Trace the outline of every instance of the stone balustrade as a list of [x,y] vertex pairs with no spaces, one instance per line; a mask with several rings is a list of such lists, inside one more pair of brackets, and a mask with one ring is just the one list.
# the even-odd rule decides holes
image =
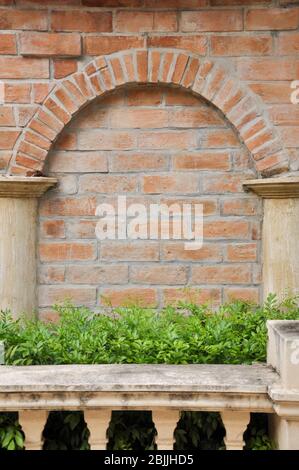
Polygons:
[[271,433],[280,449],[299,449],[299,392],[297,350],[299,339],[299,321],[269,321],[268,364],[238,365],[75,365],[17,367],[11,366],[1,366],[0,381],[0,411],[18,411],[20,423],[25,434],[25,449],[42,449],[42,434],[50,411],[65,410],[82,410],[90,435],[90,446],[92,450],[106,449],[108,429],[112,410],[151,410],[153,419],[157,432],[156,442],[158,450],[173,450],[174,433],[181,411],[216,411],[220,413],[226,431],[225,444],[228,450],[240,450],[244,447],[243,436],[250,419],[250,413],[268,413],[270,417]]

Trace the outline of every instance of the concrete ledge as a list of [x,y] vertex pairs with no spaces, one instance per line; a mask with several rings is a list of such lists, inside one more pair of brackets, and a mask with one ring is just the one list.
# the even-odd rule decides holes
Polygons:
[[58,180],[56,178],[44,177],[27,177],[5,176],[0,176],[0,198],[37,198],[42,196],[47,190],[56,185]]
[[278,377],[271,367],[262,364],[253,366],[245,365],[150,365],[121,364],[123,365],[75,365],[15,367],[11,366],[1,367],[0,382],[0,393],[7,392],[28,392],[81,391],[87,392],[104,391],[138,392],[143,391],[153,392],[160,391],[208,392],[259,393],[267,392],[268,386],[276,382]]
[[0,410],[36,409],[59,410],[106,408],[110,409],[143,409],[168,408],[190,410],[219,411],[226,409],[272,413],[274,408],[268,394],[268,387],[279,382],[279,377],[270,366],[262,365],[182,365],[178,366],[168,365],[74,365],[15,367],[3,366],[0,370]]
[[250,190],[254,192],[258,195],[264,198],[271,199],[298,198],[299,198],[299,177],[278,177],[276,178],[271,178],[250,180],[246,180],[243,184],[244,189],[248,191]]

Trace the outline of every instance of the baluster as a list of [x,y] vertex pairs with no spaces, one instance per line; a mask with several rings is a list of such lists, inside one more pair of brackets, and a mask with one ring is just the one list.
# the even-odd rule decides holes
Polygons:
[[26,450],[42,450],[43,444],[43,438],[42,434],[47,421],[49,412],[44,410],[23,410],[19,412],[19,422],[25,435],[25,440],[24,444]]
[[154,410],[152,413],[152,419],[155,425],[157,432],[156,440],[157,448],[160,450],[173,450],[174,438],[174,432],[178,422],[180,418],[180,412],[177,410]]
[[107,432],[111,418],[111,409],[99,409],[95,410],[84,410],[84,418],[90,433],[89,443],[91,450],[106,450],[108,440],[107,437]]
[[226,436],[224,440],[226,446],[226,450],[243,450],[244,442],[243,435],[246,430],[250,420],[250,412],[234,411],[222,411],[221,414],[222,421],[224,426],[226,430]]

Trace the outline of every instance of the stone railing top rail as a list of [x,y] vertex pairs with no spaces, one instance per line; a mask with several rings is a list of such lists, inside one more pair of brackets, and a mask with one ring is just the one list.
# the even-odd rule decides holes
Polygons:
[[247,365],[149,365],[121,364],[123,365],[74,365],[42,366],[28,366],[24,367],[4,366],[0,367],[0,393],[17,392],[21,393],[34,392],[40,393],[47,392],[152,392],[199,392],[208,393],[267,394],[268,387],[279,381],[279,376],[271,367],[261,364]]

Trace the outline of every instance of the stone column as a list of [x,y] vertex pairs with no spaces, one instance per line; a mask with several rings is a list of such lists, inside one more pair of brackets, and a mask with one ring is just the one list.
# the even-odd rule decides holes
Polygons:
[[252,180],[245,181],[243,185],[246,190],[251,190],[264,199],[264,211],[262,245],[263,275],[263,291],[264,299],[266,299],[269,293],[276,293],[281,299],[287,294],[293,295],[299,292],[299,181],[299,177],[282,177],[280,178],[275,178]]
[[273,404],[275,414],[270,416],[270,431],[273,439],[280,450],[299,450],[299,321],[293,320],[273,320],[268,322],[268,342],[267,361],[269,365],[276,369],[280,376],[280,380],[270,386],[268,392]]
[[23,313],[30,317],[35,313],[37,307],[36,282],[37,214],[38,198],[58,182],[55,178],[1,176],[0,181],[0,294],[0,310],[10,309],[15,318]]
[[157,446],[158,450],[173,450],[174,444],[174,432],[180,419],[180,413],[178,410],[166,409],[156,409],[152,411],[152,419],[156,429],[157,435],[155,439]]
[[19,422],[25,435],[25,442],[24,442],[26,450],[42,450],[43,444],[43,433],[48,417],[48,411],[42,410],[23,410],[19,412]]
[[224,441],[226,446],[226,450],[243,450],[244,444],[243,436],[245,432],[250,421],[250,412],[246,411],[225,410],[221,412],[221,418],[226,431],[226,435]]

